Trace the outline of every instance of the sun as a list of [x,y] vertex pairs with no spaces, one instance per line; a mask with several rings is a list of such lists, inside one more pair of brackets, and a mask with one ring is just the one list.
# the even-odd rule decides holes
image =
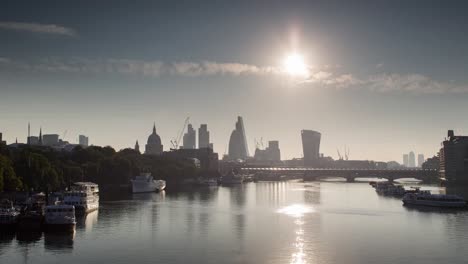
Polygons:
[[297,53],[292,53],[288,55],[287,55],[284,61],[283,68],[284,66],[284,71],[288,74],[292,76],[299,77],[304,77],[308,75],[308,67],[305,62],[303,56]]

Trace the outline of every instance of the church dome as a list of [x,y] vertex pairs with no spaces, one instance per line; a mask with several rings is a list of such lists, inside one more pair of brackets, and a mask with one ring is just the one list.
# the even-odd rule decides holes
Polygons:
[[150,145],[157,145],[157,146],[161,145],[161,141],[160,136],[156,133],[156,129],[154,125],[153,130],[153,132],[148,138],[147,144]]

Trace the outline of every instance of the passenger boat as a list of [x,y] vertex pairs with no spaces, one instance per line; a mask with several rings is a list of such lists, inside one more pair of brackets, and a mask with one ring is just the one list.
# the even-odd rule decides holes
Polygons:
[[20,215],[18,223],[18,230],[20,230],[25,231],[23,230],[32,231],[38,231],[42,229],[43,222],[44,220],[44,216],[45,204],[39,201],[35,201],[27,206],[23,212]]
[[132,184],[132,193],[140,193],[153,192],[160,191],[164,190],[166,186],[166,182],[163,180],[155,180],[151,174],[152,173],[144,173],[140,175],[135,177],[135,179],[131,180]]
[[20,212],[14,207],[12,202],[8,200],[4,200],[0,202],[0,229],[5,229],[10,230],[15,229],[19,219]]
[[76,224],[75,211],[75,207],[72,205],[60,204],[58,205],[50,205],[46,206],[45,211],[45,215],[44,219],[45,227],[46,231],[74,231]]
[[71,190],[64,193],[64,197],[63,204],[70,205],[74,206],[77,213],[88,213],[95,210],[99,209],[99,188],[97,184],[90,182],[76,182],[71,186]]
[[391,196],[402,196],[404,195],[406,191],[403,186],[399,185],[395,185],[391,183],[387,182],[379,182],[375,184],[375,185],[376,192],[379,194]]
[[402,200],[404,205],[425,206],[439,207],[454,208],[460,208],[466,206],[466,201],[462,197],[455,195],[432,194],[422,193],[406,193]]

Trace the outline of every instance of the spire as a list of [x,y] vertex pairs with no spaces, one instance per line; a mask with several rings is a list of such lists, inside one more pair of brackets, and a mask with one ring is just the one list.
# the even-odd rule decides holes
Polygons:
[[28,122],[28,134],[27,143],[29,146],[30,142],[30,122]]
[[156,134],[156,130],[155,123],[154,121],[153,132],[153,134]]
[[135,151],[140,152],[139,148],[139,144],[137,139],[136,141],[135,148],[134,147]]
[[39,140],[38,138],[39,145],[42,145],[42,127],[40,127]]
[[18,144],[18,142],[17,137],[15,143]]

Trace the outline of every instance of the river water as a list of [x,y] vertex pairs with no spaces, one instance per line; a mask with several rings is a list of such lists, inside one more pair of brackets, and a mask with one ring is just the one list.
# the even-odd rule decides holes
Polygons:
[[[324,264],[333,263],[414,263],[468,263],[468,211],[449,211],[414,209],[403,207],[399,199],[379,196],[367,183],[321,182],[261,182],[229,187],[212,187],[181,190],[169,190],[163,193],[101,197],[100,210],[79,219],[75,234],[0,234],[0,263],[49,263],[73,264],[84,263],[135,263],[298,263]],[[427,186],[434,192],[446,192],[443,188]]]

